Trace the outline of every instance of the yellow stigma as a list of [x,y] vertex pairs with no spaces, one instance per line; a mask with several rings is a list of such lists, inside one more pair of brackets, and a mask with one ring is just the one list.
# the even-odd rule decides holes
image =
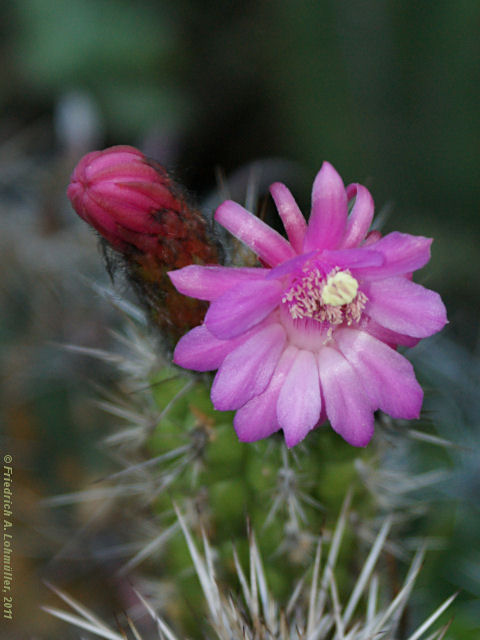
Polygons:
[[356,297],[358,289],[358,281],[351,275],[344,271],[339,271],[327,277],[327,281],[323,288],[321,296],[322,302],[326,305],[337,307],[351,303]]

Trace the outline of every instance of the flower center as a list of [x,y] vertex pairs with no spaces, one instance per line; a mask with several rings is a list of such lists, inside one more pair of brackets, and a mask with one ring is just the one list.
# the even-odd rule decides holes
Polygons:
[[316,267],[305,270],[300,276],[296,277],[291,285],[282,298],[282,302],[286,304],[292,319],[310,318],[320,322],[327,322],[332,325],[338,325],[345,322],[349,325],[360,320],[367,298],[365,294],[359,290],[359,283],[348,270],[341,270],[334,268],[327,276],[322,270]]
[[351,303],[357,295],[358,287],[358,282],[354,279],[348,271],[338,271],[329,275],[321,293],[321,299],[324,304],[336,307],[345,305]]

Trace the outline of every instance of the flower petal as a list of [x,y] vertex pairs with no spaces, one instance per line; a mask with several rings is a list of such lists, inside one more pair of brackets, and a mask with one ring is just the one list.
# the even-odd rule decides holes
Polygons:
[[370,249],[380,253],[384,256],[385,260],[383,265],[379,268],[368,268],[362,269],[362,276],[370,279],[385,278],[410,273],[424,266],[430,259],[430,246],[433,239],[396,232],[392,232],[382,238],[377,242],[369,246]]
[[248,340],[238,347],[227,356],[220,367],[212,386],[211,397],[214,407],[218,410],[231,410],[238,409],[255,396],[261,394],[268,385],[284,347],[286,336],[285,331],[280,324],[272,324],[257,332]]
[[277,410],[278,421],[284,432],[287,446],[292,447],[305,438],[308,432],[316,426],[320,418],[321,404],[321,398],[317,364],[313,352],[305,350],[299,350],[282,386],[278,399]]
[[313,185],[312,196],[312,210],[304,243],[304,251],[309,251],[314,249],[337,248],[345,232],[345,226],[347,218],[347,197],[342,179],[330,163],[324,162],[320,171],[317,175]]
[[367,235],[363,243],[362,242],[362,247],[365,247],[370,246],[380,240],[382,236],[381,232],[377,230],[371,230]]
[[228,339],[239,335],[264,319],[279,303],[283,292],[282,286],[277,280],[248,281],[230,289],[219,298],[212,302],[205,317],[205,323],[210,332],[216,337],[222,339]]
[[313,251],[308,253],[304,253],[293,258],[269,270],[269,272],[266,278],[269,279],[281,278],[282,276],[296,272],[300,273],[305,263],[311,258],[317,255],[317,251]]
[[212,301],[216,299],[233,287],[246,281],[258,280],[263,279],[271,270],[259,268],[238,268],[218,266],[210,266],[190,265],[180,269],[168,272],[168,275],[177,290],[183,294],[198,299]]
[[270,188],[270,192],[274,201],[279,214],[282,220],[288,238],[293,248],[297,253],[301,253],[307,226],[305,219],[291,193],[287,187],[281,183],[273,183]]
[[341,245],[344,248],[348,248],[358,246],[365,237],[371,225],[374,213],[374,204],[373,199],[368,189],[357,183],[348,186],[346,192],[349,201],[356,196],[356,199],[347,221],[345,236],[342,240]]
[[321,256],[335,266],[346,268],[359,269],[363,269],[375,267],[379,267],[384,264],[385,258],[381,253],[371,249],[359,248],[349,248],[351,249],[329,250],[325,250]]
[[334,430],[352,445],[361,447],[366,446],[372,437],[374,429],[373,410],[372,402],[366,392],[361,380],[351,365],[336,349],[329,347],[323,347],[320,351],[318,356],[319,374],[327,415]]
[[221,364],[227,355],[251,336],[249,332],[231,340],[220,340],[216,338],[210,333],[205,325],[200,325],[183,336],[179,341],[176,346],[173,359],[174,363],[184,368],[199,371],[209,371],[217,369]]
[[298,352],[297,348],[289,345],[283,352],[268,386],[262,394],[254,397],[237,411],[234,418],[234,427],[241,442],[252,442],[267,437],[281,428],[277,418],[277,403],[279,394],[295,357]]
[[394,418],[410,419],[419,418],[423,397],[423,392],[415,377],[413,367],[409,361],[390,347],[364,332],[350,329],[343,329],[335,332],[335,340],[345,357],[355,369],[363,381],[364,386],[374,405]]
[[226,201],[218,207],[215,213],[215,219],[234,236],[243,242],[263,261],[269,265],[274,266],[295,256],[293,248],[285,238],[243,207],[232,201]]
[[398,333],[385,328],[380,325],[371,318],[364,316],[358,326],[358,329],[367,331],[372,336],[394,348],[400,345],[408,347],[413,347],[417,345],[421,338],[413,338],[407,335]]
[[381,325],[398,333],[418,338],[430,336],[443,328],[447,321],[446,310],[438,294],[403,277],[396,277],[364,283],[363,289],[369,299],[364,312]]

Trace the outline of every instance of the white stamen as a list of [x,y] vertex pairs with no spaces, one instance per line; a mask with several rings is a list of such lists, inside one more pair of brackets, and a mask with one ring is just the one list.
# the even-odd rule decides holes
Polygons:
[[319,268],[315,267],[305,270],[303,276],[297,277],[282,298],[282,302],[287,304],[292,319],[311,318],[319,322],[327,322],[331,325],[337,326],[345,322],[349,325],[360,320],[367,298],[364,293],[359,291],[358,281],[347,270],[341,271],[337,268],[333,269],[326,279]]

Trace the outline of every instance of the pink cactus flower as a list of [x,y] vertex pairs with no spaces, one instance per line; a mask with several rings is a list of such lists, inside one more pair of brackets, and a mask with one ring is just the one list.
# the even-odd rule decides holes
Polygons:
[[[239,205],[227,200],[216,210],[215,219],[256,253],[265,268],[238,268],[193,265],[168,273],[177,289],[185,295],[211,302],[203,324],[186,334],[177,344],[173,362],[185,368],[201,371],[218,369],[210,392],[216,410],[236,410],[234,425],[240,441],[256,441],[282,429],[288,447],[294,446],[328,418],[333,429],[353,446],[366,446],[373,435],[375,410],[380,409],[395,418],[411,419],[419,417],[423,396],[411,363],[395,350],[398,345],[414,346],[418,340],[438,332],[447,322],[446,311],[439,295],[411,281],[411,274],[429,261],[431,239],[395,232],[382,237],[375,231],[369,232],[375,207],[368,189],[356,183],[345,188],[341,177],[329,163],[325,162],[313,183],[311,216],[308,225],[289,190],[281,183],[271,185],[271,193],[283,223],[288,240]],[[350,215],[347,204],[354,199]]]

